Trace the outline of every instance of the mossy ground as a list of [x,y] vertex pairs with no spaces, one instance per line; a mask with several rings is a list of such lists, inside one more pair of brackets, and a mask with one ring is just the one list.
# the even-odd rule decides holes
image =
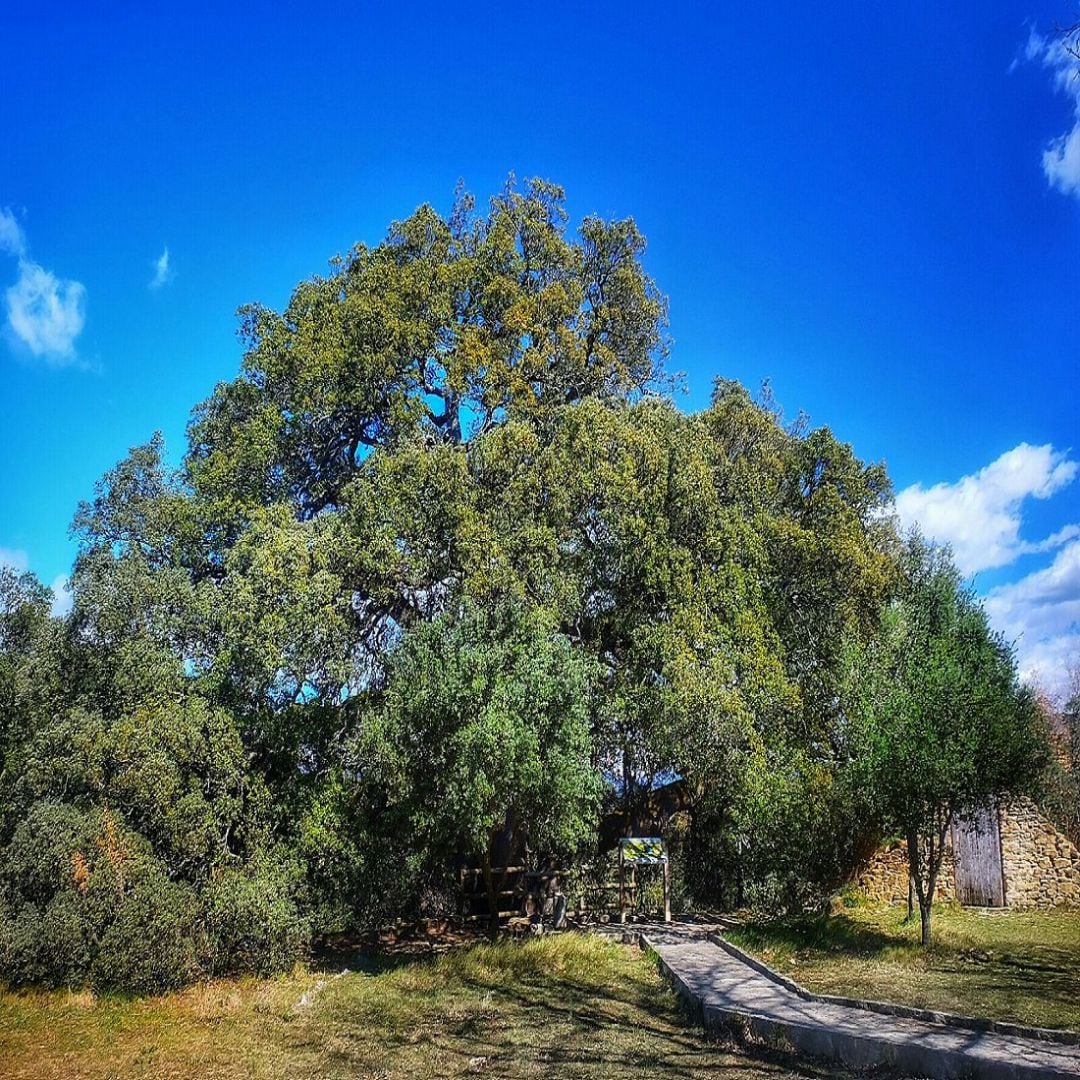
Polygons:
[[808,988],[819,992],[880,1000],[1030,1025],[1080,1030],[1080,911],[1027,912],[967,910],[950,904],[934,908],[932,946],[925,950],[920,946],[918,920],[906,922],[906,908],[866,904],[849,907],[843,914],[777,922],[749,923],[727,935],[734,941]]

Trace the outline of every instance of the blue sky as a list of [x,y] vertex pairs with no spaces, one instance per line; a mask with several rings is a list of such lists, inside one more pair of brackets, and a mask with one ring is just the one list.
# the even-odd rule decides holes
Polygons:
[[178,458],[189,409],[238,368],[235,307],[252,299],[281,306],[293,285],[358,240],[378,242],[387,224],[426,200],[446,209],[459,176],[481,198],[498,189],[510,171],[563,183],[572,214],[633,215],[650,241],[646,264],[672,302],[673,366],[687,373],[686,408],[702,406],[717,373],[755,386],[768,377],[784,408],[830,426],[865,458],[887,461],[905,515],[954,545],[1000,627],[1018,641],[1023,668],[1056,689],[1080,647],[1080,440],[1077,425],[1080,257],[1080,84],[1040,35],[1080,16],[1073,0],[1025,4],[911,4],[896,12],[859,4],[743,5],[321,5],[286,14],[269,5],[196,5],[89,17],[87,5],[7,5],[0,17],[0,329],[0,560],[30,567],[49,583],[66,574],[74,549],[66,531],[76,505],[106,468],[159,428]]

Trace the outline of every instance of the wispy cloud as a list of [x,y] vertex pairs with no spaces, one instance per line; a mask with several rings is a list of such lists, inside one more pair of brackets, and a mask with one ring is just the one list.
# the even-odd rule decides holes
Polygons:
[[153,263],[154,273],[149,283],[149,288],[153,291],[157,291],[170,281],[172,276],[170,265],[170,257],[167,245],[161,254]]
[[24,573],[28,570],[29,562],[27,555],[24,551],[16,549],[12,549],[0,547],[0,568],[6,567],[19,573]]
[[1051,140],[1044,150],[1042,158],[1043,170],[1051,186],[1064,193],[1080,197],[1080,60],[1069,51],[1069,45],[1077,41],[1076,35],[1063,37],[1059,35],[1043,36],[1031,29],[1024,53],[1025,59],[1038,63],[1049,70],[1054,87],[1071,99],[1073,114],[1071,127],[1067,131]]
[[5,302],[8,332],[18,345],[28,350],[33,356],[58,365],[76,361],[75,343],[85,324],[86,289],[79,281],[61,279],[29,257],[25,232],[11,210],[0,210],[0,252],[16,257],[18,276],[15,283],[5,290]]
[[1068,525],[1051,536],[1034,542],[1020,538],[1023,504],[1028,498],[1047,499],[1075,479],[1080,465],[1049,445],[1035,447],[1023,442],[977,472],[952,483],[940,483],[927,488],[917,483],[900,492],[896,500],[897,512],[905,526],[918,525],[926,536],[952,547],[958,568],[966,575],[1009,565],[1021,556],[1054,550],[1080,534],[1080,526]]
[[13,212],[7,208],[0,208],[0,252],[22,258],[25,253],[25,239],[20,225]]

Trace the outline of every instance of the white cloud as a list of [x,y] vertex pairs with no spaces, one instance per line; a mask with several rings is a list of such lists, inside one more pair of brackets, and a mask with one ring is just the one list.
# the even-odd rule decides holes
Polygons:
[[70,613],[73,606],[73,596],[70,585],[70,579],[65,575],[58,575],[50,586],[54,597],[51,610],[54,617],[63,617]]
[[1075,479],[1080,465],[1049,445],[1035,447],[1022,443],[982,469],[953,483],[940,483],[927,488],[917,483],[900,492],[896,500],[897,513],[905,526],[917,525],[928,538],[951,545],[958,568],[966,575],[1011,564],[1021,555],[1052,551],[1080,535],[1080,526],[1068,525],[1043,541],[1029,542],[1020,538],[1022,506],[1027,498],[1047,499]]
[[5,292],[7,330],[10,336],[33,355],[55,363],[66,363],[75,360],[75,340],[82,331],[85,321],[85,288],[80,282],[61,279],[30,258],[25,232],[10,209],[0,209],[0,254],[12,255],[17,259],[18,278]]
[[1026,499],[1048,499],[1076,479],[1080,464],[1049,445],[1035,447],[1023,442],[984,468],[953,483],[940,483],[927,488],[917,483],[899,493],[896,502],[898,515],[905,526],[918,525],[926,537],[952,546],[958,568],[966,575],[1009,565],[1024,555],[1055,553],[1051,562],[1013,582],[992,588],[983,600],[992,625],[1016,646],[1021,677],[1060,699],[1067,693],[1069,671],[1080,661],[1080,525],[1069,523],[1041,541],[1029,541],[1020,536]]
[[34,356],[61,363],[75,359],[74,343],[85,323],[85,288],[80,282],[58,279],[54,274],[28,259],[19,259],[19,279],[6,292],[8,327]]
[[20,258],[25,255],[25,238],[20,225],[11,210],[0,208],[0,251]]
[[1051,564],[1012,583],[999,586],[991,590],[985,600],[986,609],[994,626],[1017,645],[1022,676],[1043,686],[1053,694],[1061,695],[1066,691],[1069,670],[1080,661],[1080,540],[1072,540],[1059,550]]
[[1042,160],[1043,170],[1051,186],[1066,194],[1080,196],[1080,76],[1080,61],[1068,51],[1068,44],[1077,42],[1077,36],[1063,39],[1059,36],[1044,37],[1031,30],[1025,52],[1025,58],[1038,62],[1050,71],[1054,86],[1073,100],[1073,120],[1069,130],[1051,140],[1044,150]]
[[28,570],[29,564],[28,556],[24,551],[15,549],[8,549],[0,547],[0,567],[7,567],[19,573],[24,573]]
[[149,283],[149,288],[153,291],[157,291],[170,280],[172,276],[172,272],[170,268],[170,257],[167,245],[160,256],[153,262],[154,270],[154,274]]

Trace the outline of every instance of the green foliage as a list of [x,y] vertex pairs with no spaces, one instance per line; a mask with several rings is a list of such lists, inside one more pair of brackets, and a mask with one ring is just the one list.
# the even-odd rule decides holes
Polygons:
[[261,855],[246,864],[222,867],[216,872],[204,893],[203,925],[210,944],[209,970],[216,974],[229,972],[252,971],[266,973],[287,969],[304,950],[311,936],[310,920],[302,909],[303,867],[296,862],[283,857]]
[[[243,309],[244,368],[194,411],[182,469],[169,469],[160,435],[130,451],[77,510],[72,614],[52,619],[49,593],[31,578],[0,570],[0,863],[11,920],[0,968],[9,978],[167,985],[183,972],[280,967],[304,949],[309,934],[446,906],[449,871],[464,861],[492,862],[497,848],[534,860],[594,851],[600,803],[627,822],[648,822],[658,786],[678,777],[687,798],[680,845],[690,889],[707,902],[763,898],[795,906],[836,885],[859,842],[861,805],[842,778],[854,735],[844,687],[852,656],[887,653],[896,615],[880,613],[896,587],[899,546],[888,510],[889,479],[823,428],[786,424],[771,399],[718,379],[709,408],[687,415],[666,396],[666,303],[643,266],[645,243],[633,222],[587,218],[572,232],[560,188],[533,180],[506,188],[482,211],[461,191],[445,218],[424,205],[373,246],[357,245],[323,276],[300,283],[281,313],[256,305]],[[101,917],[65,867],[107,816],[156,890],[124,889]],[[144,923],[165,968],[140,975],[118,945]],[[23,835],[40,814],[74,823],[61,851]],[[108,931],[113,962],[95,959]]]
[[803,911],[839,887],[858,860],[865,827],[860,818],[863,809],[843,783],[839,765],[826,755],[815,755],[808,749],[790,745],[774,747],[761,759],[752,761],[735,786],[728,790],[710,791],[696,810],[688,860],[689,884],[698,900],[774,914]]
[[18,574],[9,568],[0,566],[0,780],[8,774],[10,767],[8,759],[33,729],[34,717],[50,708],[60,692],[58,663],[59,637],[55,623],[50,617],[51,593],[30,574]]
[[38,803],[17,828],[0,861],[0,965],[10,980],[48,985],[91,985],[145,993],[181,984],[196,972],[196,899],[192,889],[172,880],[145,840],[124,827],[106,810],[81,812],[68,805],[45,801]]
[[285,505],[275,505],[254,511],[245,531],[228,553],[221,589],[224,616],[220,647],[214,663],[247,700],[269,699],[283,703],[321,694],[331,696],[349,685],[351,673],[351,595],[336,564],[335,549],[338,538],[328,519],[298,522]]
[[84,809],[107,805],[150,842],[175,874],[196,878],[221,855],[237,854],[258,841],[258,809],[263,798],[257,779],[247,776],[244,747],[233,720],[223,710],[211,708],[197,696],[179,702],[151,705],[112,720],[76,707],[47,724],[23,744],[18,755],[19,771],[8,779],[4,792],[4,818],[9,828],[40,801],[60,799]]
[[1047,747],[1033,694],[1019,686],[1012,651],[989,629],[985,613],[962,583],[947,550],[930,548],[917,536],[910,538],[904,556],[900,596],[884,611],[881,634],[869,644],[852,647],[846,691],[851,743],[850,781],[861,793],[869,815],[885,830],[895,830],[907,839],[911,872],[923,915],[924,942],[930,938],[930,908],[949,828],[955,819],[969,817],[1001,797],[1030,791],[1045,764]]
[[274,971],[289,967],[310,940],[310,925],[298,903],[303,873],[295,864],[261,855],[220,866],[206,883],[178,880],[169,863],[158,857],[151,842],[128,827],[118,815],[107,809],[80,810],[69,804],[42,799],[20,823],[0,857],[0,969],[11,982],[50,985],[83,985],[144,994],[180,985],[197,974],[242,970]]
[[357,773],[388,792],[390,807],[404,818],[418,859],[446,862],[461,854],[490,861],[498,835],[508,828],[533,851],[550,855],[571,853],[590,837],[601,788],[591,757],[588,690],[585,663],[566,640],[515,607],[503,606],[489,614],[469,608],[413,628],[390,656],[386,706],[366,725],[352,755]]
[[345,487],[373,449],[389,447],[413,433],[453,444],[513,416],[539,418],[567,403],[594,395],[611,401],[650,388],[661,372],[666,304],[639,263],[645,242],[633,223],[585,219],[578,240],[567,238],[563,192],[555,185],[532,180],[519,192],[511,182],[480,216],[470,196],[460,192],[448,219],[424,205],[405,221],[393,224],[385,241],[372,249],[360,244],[332,265],[331,275],[299,284],[282,314],[253,304],[242,312],[247,353],[242,379],[219,389],[195,414],[188,467],[197,492],[229,509],[278,502],[293,502],[304,516],[339,504]]

